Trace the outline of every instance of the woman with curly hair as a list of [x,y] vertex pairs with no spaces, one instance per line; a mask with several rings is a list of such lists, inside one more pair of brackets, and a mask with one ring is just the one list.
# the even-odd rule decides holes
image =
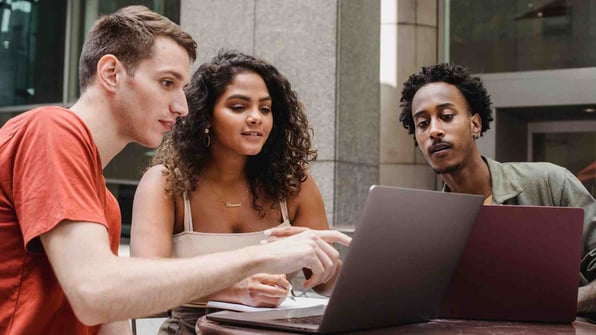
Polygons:
[[[145,173],[138,186],[134,199],[131,239],[131,255],[145,257],[185,257],[222,251],[258,243],[265,238],[264,230],[282,225],[289,225],[314,229],[328,229],[323,200],[317,185],[307,170],[309,163],[317,157],[311,146],[310,130],[303,107],[286,78],[274,67],[263,60],[234,51],[222,51],[209,62],[200,66],[193,76],[186,92],[190,115],[178,119],[171,132],[157,150],[150,167]],[[162,333],[167,333],[167,329],[186,328],[193,334],[196,319],[204,314],[204,301],[215,300],[267,307],[277,306],[285,299],[291,286],[285,275],[257,274],[197,302],[174,309],[170,317],[162,327]],[[334,277],[324,282],[305,281],[305,288],[313,288],[320,294],[328,294],[340,269],[336,269]]]

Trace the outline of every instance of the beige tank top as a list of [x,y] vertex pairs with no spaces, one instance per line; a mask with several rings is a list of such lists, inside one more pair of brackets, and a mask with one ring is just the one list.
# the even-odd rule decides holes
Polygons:
[[[258,245],[260,241],[266,238],[263,231],[244,233],[210,233],[194,232],[191,211],[190,201],[187,193],[185,191],[184,196],[184,231],[178,233],[173,236],[171,258],[177,258],[188,257],[233,250],[252,245]],[[280,207],[283,221],[278,227],[290,226],[286,201],[280,201]]]

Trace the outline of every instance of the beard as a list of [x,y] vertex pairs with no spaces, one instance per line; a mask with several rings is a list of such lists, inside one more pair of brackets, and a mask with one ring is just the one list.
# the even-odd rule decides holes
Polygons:
[[458,170],[461,164],[457,163],[456,164],[450,165],[440,169],[434,168],[433,169],[437,175],[448,174],[452,173]]

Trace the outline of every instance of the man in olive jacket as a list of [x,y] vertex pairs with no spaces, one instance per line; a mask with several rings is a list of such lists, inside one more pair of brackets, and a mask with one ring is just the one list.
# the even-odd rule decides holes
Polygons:
[[547,206],[580,207],[584,209],[583,245],[581,267],[581,285],[578,296],[578,314],[596,313],[596,217],[596,201],[579,180],[568,169],[549,163],[501,163],[480,155],[476,141],[488,128],[492,119],[490,97],[479,78],[472,76],[466,68],[457,65],[437,64],[423,68],[421,72],[411,75],[405,83],[402,91],[400,120],[409,133],[414,135],[415,142],[428,163],[442,178],[445,184],[443,190],[463,193],[483,195],[487,204],[528,205]]

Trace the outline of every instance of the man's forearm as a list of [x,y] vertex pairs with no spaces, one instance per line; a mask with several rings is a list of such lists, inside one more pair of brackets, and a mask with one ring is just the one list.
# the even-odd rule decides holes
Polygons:
[[578,291],[578,309],[577,307],[578,314],[587,314],[596,313],[596,281],[590,282],[590,284],[580,287]]
[[341,243],[348,246],[350,238],[336,231],[307,231],[273,242],[232,251],[190,258],[160,259],[121,258],[114,255],[108,247],[109,241],[107,233],[101,225],[90,223],[65,222],[40,237],[58,279],[78,319],[85,324],[94,325],[157,313],[221,290],[253,274],[260,273],[283,274],[303,268],[311,268],[314,278],[331,278],[340,254],[328,243]]
[[[82,322],[89,324],[96,324],[154,314],[210,294],[230,286],[259,269],[259,255],[250,256],[250,253],[233,252],[229,253],[215,254],[204,257],[177,259],[157,259],[115,258],[107,264],[93,269],[80,269],[84,271],[93,272],[93,276],[80,276],[81,280],[86,278],[87,282],[78,286],[78,299],[69,295],[69,300]],[[90,277],[96,278],[89,282]],[[156,277],[156,273],[163,274]]]

